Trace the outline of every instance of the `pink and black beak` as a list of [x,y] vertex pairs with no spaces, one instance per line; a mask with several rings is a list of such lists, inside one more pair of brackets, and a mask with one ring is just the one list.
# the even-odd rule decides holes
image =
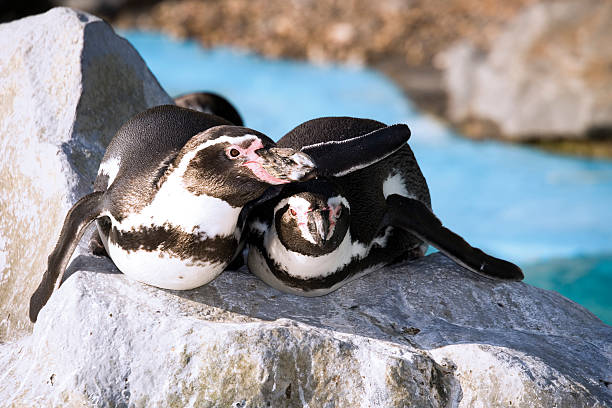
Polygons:
[[319,209],[317,210],[308,211],[308,228],[317,246],[323,248],[327,243],[333,234],[333,230],[331,227],[330,209]]
[[270,148],[266,149],[260,141],[256,141],[251,144],[247,150],[247,160],[243,165],[251,170],[251,171],[259,180],[273,185],[284,184],[308,179],[314,176],[316,166],[311,158],[306,154],[292,149],[282,148]]

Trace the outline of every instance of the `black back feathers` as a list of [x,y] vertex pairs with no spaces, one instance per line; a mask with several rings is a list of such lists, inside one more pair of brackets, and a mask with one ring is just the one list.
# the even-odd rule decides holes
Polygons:
[[215,115],[225,119],[238,126],[243,126],[243,121],[240,115],[234,106],[225,98],[217,94],[209,92],[193,92],[195,93],[184,94],[175,98],[174,101],[177,106]]

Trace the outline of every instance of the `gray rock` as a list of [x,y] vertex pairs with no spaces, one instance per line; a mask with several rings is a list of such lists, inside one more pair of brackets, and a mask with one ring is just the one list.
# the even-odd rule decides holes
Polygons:
[[57,8],[43,14],[0,25],[0,155],[3,159],[0,165],[0,316],[0,340],[13,339],[31,330],[27,315],[28,300],[46,268],[46,259],[56,241],[66,213],[75,200],[89,192],[106,145],[123,122],[134,114],[152,106],[173,102],[162,89],[141,58],[128,42],[115,34],[110,26],[96,17],[64,8]]
[[490,133],[492,123],[504,137],[516,139],[535,137],[583,137],[604,131],[612,134],[612,46],[612,2],[596,0],[577,0],[573,1],[545,2],[532,5],[513,20],[493,44],[489,53],[482,53],[469,43],[460,43],[438,57],[444,67],[446,87],[449,95],[449,115],[452,121],[460,125],[478,122],[486,126],[465,127],[467,131],[481,129]]
[[376,272],[321,298],[305,298],[279,293],[244,271],[227,271],[208,285],[195,290],[180,292],[154,288],[126,279],[104,258],[80,255],[69,268],[74,271],[42,311],[32,336],[13,344],[0,345],[0,400],[19,406],[88,404],[92,406],[347,407],[455,407],[603,407],[612,405],[612,391],[607,386],[612,380],[612,329],[582,307],[557,294],[520,283],[498,283],[473,275],[438,253],[417,261]]

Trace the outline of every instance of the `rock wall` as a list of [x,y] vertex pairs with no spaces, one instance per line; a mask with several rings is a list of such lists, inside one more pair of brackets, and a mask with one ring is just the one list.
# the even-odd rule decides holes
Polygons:
[[417,261],[376,272],[321,298],[305,298],[280,293],[245,271],[226,271],[210,284],[195,290],[179,292],[153,288],[127,279],[105,258],[81,256],[70,266],[71,274],[42,311],[32,335],[14,344],[0,346],[0,399],[16,406],[70,406],[74,405],[156,407],[407,407],[604,407],[612,405],[612,329],[582,307],[557,294],[520,283],[499,283],[471,274],[439,253]]
[[470,43],[460,43],[439,57],[445,68],[445,81],[449,96],[449,117],[465,131],[473,135],[489,137],[495,133],[510,139],[612,137],[612,50],[612,2],[597,0],[575,0],[540,3],[529,7],[511,21],[506,29],[493,43],[489,52],[483,53]]
[[111,27],[96,17],[65,8],[55,8],[47,13],[0,25],[0,154],[3,158],[0,168],[0,297],[0,340],[14,339],[31,329],[27,316],[28,300],[46,267],[46,257],[51,252],[68,209],[81,196],[91,191],[93,181],[106,146],[120,125],[132,115],[152,106],[172,102],[130,44],[114,33]]

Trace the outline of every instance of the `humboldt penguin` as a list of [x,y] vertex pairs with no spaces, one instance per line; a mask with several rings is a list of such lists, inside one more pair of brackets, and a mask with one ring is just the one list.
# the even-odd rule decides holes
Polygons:
[[[383,160],[354,172],[336,177],[321,178],[283,187],[281,193],[272,199],[259,204],[248,216],[248,265],[250,270],[271,286],[285,292],[306,296],[317,296],[329,293],[354,279],[387,265],[424,256],[429,244],[435,247],[465,268],[487,277],[508,280],[522,280],[523,274],[519,267],[509,262],[493,257],[470,245],[458,235],[444,227],[432,211],[429,190],[425,179],[409,146],[405,146]],[[373,120],[347,117],[328,117],[308,121],[295,128],[277,142],[277,146],[299,150],[302,146],[354,138],[358,136],[387,128],[385,124]],[[348,148],[345,155],[350,156],[353,152]]]

